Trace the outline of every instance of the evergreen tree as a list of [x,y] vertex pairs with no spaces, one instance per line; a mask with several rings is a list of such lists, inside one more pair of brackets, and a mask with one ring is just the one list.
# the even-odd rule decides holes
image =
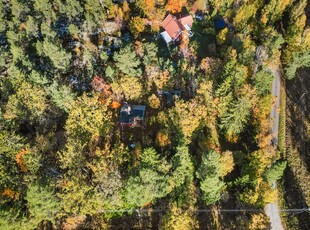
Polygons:
[[242,98],[241,98],[237,101],[232,103],[226,114],[222,117],[220,127],[222,129],[226,132],[228,136],[231,136],[235,134],[238,134],[243,131],[244,128],[248,120],[250,113],[251,106],[252,106],[250,101],[246,98],[244,97]]
[[126,47],[121,49],[118,53],[114,55],[114,59],[116,63],[116,65],[121,72],[127,75],[135,77],[140,77],[142,73],[140,68],[139,67],[139,66],[141,63],[139,59],[135,53],[130,46],[126,46]]
[[194,180],[193,179],[194,168],[189,152],[188,147],[184,146],[181,146],[177,147],[177,153],[173,156],[172,161],[172,170],[173,170],[172,174],[172,178],[171,180],[173,187],[178,187],[185,184],[186,182]]
[[265,175],[266,180],[271,184],[281,178],[286,167],[287,163],[286,161],[281,162],[281,161],[274,164],[273,164],[271,168],[266,170]]
[[71,56],[71,54],[66,52],[65,50],[56,45],[51,41],[45,39],[42,44],[42,51],[39,52],[42,53],[51,60],[51,61],[55,68],[61,69],[62,70],[66,70],[68,67],[70,62]]
[[60,204],[55,195],[53,191],[52,192],[49,188],[36,184],[32,183],[28,186],[27,191],[27,193],[25,198],[27,202],[28,212],[29,210],[30,214],[29,218],[31,223],[35,226],[42,221],[46,220],[48,221],[55,222],[55,219],[56,215],[60,208]]
[[37,15],[39,19],[40,17],[42,21],[46,21],[49,25],[54,21],[56,17],[55,12],[51,9],[53,9],[52,5],[49,0],[35,0],[33,5],[35,10],[39,13]]
[[302,67],[309,67],[310,65],[310,50],[300,53],[296,53],[295,51],[292,55],[292,58],[290,62],[288,63],[286,68],[285,69],[286,77],[289,79],[293,79],[296,75],[297,70]]
[[48,94],[52,97],[52,101],[56,104],[56,106],[63,110],[67,112],[69,112],[72,104],[75,98],[75,95],[71,92],[70,88],[65,85],[59,86],[60,85],[56,82],[58,81],[54,81],[52,85],[50,85],[47,89]]
[[254,77],[254,86],[259,96],[264,95],[270,94],[271,90],[272,82],[274,78],[272,74],[273,73],[267,72],[264,70],[259,70]]
[[125,188],[124,197],[125,203],[133,207],[141,207],[151,202],[154,202],[156,198],[160,198],[165,196],[168,194],[169,190],[168,176],[167,173],[171,166],[165,160],[160,158],[157,152],[152,148],[148,148],[143,151],[140,157],[140,165],[137,169],[138,171],[136,175],[130,176],[126,183]]
[[219,154],[213,151],[209,151],[211,152],[203,152],[202,155],[202,159],[199,167],[196,173],[197,178],[200,180],[200,187],[203,192],[203,198],[206,202],[208,204],[213,204],[220,199],[220,196],[222,191],[225,187],[225,183],[224,182],[220,180],[221,173],[220,156]]

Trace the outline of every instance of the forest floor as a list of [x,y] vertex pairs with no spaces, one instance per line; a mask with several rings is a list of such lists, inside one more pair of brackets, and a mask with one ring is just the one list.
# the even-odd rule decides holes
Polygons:
[[[286,80],[286,149],[284,157],[287,161],[288,165],[286,169],[282,180],[284,191],[283,197],[287,208],[296,209],[306,208],[310,206],[310,147],[310,89],[310,68],[304,68],[299,71],[296,77],[292,80]],[[289,214],[286,215],[286,221],[287,229],[310,229],[310,212],[299,212],[301,213]]]

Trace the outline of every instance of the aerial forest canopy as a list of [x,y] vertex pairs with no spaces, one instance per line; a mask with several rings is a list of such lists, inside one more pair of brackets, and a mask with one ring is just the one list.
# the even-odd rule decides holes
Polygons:
[[[242,1],[222,0],[138,0],[134,1],[90,0],[2,0],[0,6],[0,229],[112,229],[135,215],[135,210],[162,210],[151,224],[156,229],[197,229],[202,223],[197,210],[204,209],[215,210],[207,216],[210,230],[218,226],[216,212],[217,207],[230,207],[242,209],[261,209],[276,198],[277,191],[271,185],[282,176],[287,162],[281,160],[279,151],[270,144],[272,139],[270,113],[274,101],[271,92],[274,71],[282,72],[287,79],[292,79],[301,67],[310,66],[310,29],[307,17],[308,0],[246,0]],[[230,215],[224,218],[231,229],[264,229],[270,223],[263,212]],[[184,30],[176,40],[167,44],[161,35],[163,31],[162,23],[169,14],[178,19],[188,15],[194,19],[190,29],[177,23]],[[137,222],[133,229],[144,229]]]

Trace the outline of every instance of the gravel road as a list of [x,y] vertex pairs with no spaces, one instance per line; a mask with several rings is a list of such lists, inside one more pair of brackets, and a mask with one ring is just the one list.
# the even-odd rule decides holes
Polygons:
[[[275,96],[275,102],[272,107],[271,114],[271,118],[272,126],[271,130],[272,136],[272,144],[277,148],[278,144],[278,140],[279,118],[280,96],[280,73],[277,69],[277,71],[273,71],[274,78],[272,86],[272,94],[274,98]],[[265,211],[266,215],[270,218],[271,225],[271,229],[274,230],[282,230],[284,229],[281,221],[279,209],[277,202],[276,200],[274,203],[267,204],[265,207]],[[276,182],[274,182],[273,187],[275,190],[276,186]]]

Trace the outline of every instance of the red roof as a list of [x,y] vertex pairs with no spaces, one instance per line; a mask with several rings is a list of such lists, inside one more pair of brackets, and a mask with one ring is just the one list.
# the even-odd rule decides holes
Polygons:
[[193,19],[191,15],[189,15],[184,17],[183,17],[178,20],[183,26],[185,25],[189,25],[187,26],[191,27],[193,23]]
[[182,29],[179,24],[176,18],[170,14],[163,20],[162,25],[163,27],[172,39],[173,40],[177,38],[180,34],[182,31]]
[[166,32],[168,33],[172,40],[175,40],[181,33],[186,28],[183,26],[187,25],[190,27],[192,26],[193,20],[192,16],[190,15],[178,19],[174,16],[170,14],[163,20],[162,25]]

